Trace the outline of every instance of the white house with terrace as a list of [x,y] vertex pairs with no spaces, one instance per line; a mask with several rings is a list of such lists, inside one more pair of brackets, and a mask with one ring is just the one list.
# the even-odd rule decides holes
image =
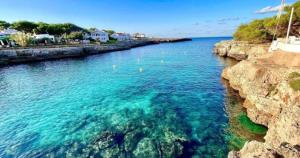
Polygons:
[[108,33],[102,30],[99,30],[97,29],[93,31],[89,34],[91,35],[87,35],[86,33],[85,38],[88,39],[86,38],[91,38],[95,40],[99,40],[101,42],[107,42],[109,40],[109,36]]
[[146,38],[146,35],[142,33],[135,33],[134,32],[133,37],[137,39]]
[[131,39],[131,35],[126,33],[115,33],[111,35],[112,38],[118,40],[116,41],[121,41],[130,40]]
[[14,29],[9,28],[7,29],[1,30],[0,33],[6,35],[12,35],[17,33],[20,32]]

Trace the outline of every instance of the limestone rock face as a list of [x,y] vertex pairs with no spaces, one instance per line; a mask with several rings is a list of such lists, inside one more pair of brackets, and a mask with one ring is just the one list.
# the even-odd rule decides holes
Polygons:
[[291,144],[284,144],[280,146],[281,147],[275,149],[269,146],[264,143],[259,142],[255,141],[250,141],[252,142],[247,142],[241,150],[242,151],[232,151],[228,154],[228,158],[283,158],[299,158],[300,156],[299,149],[290,145]]
[[[283,52],[278,52],[276,53],[268,54],[242,61],[235,65],[224,70],[222,76],[229,81],[230,85],[235,89],[239,91],[240,95],[245,98],[244,107],[247,108],[247,113],[250,119],[256,123],[264,125],[268,127],[268,131],[265,137],[265,142],[263,143],[254,141],[246,143],[243,149],[238,152],[231,152],[227,157],[234,158],[250,158],[254,157],[273,158],[273,157],[300,158],[300,91],[293,89],[289,83],[291,73],[296,73],[300,74],[300,63],[294,60],[300,60],[300,54],[287,54]],[[283,56],[286,58],[276,58],[279,56]]]
[[228,157],[231,158],[237,158],[241,157],[250,158],[256,158],[254,157],[261,158],[275,158],[279,157],[278,153],[272,149],[267,147],[262,143],[255,141],[251,141],[253,142],[247,142],[243,148],[240,152],[231,152]]
[[268,52],[269,44],[250,44],[246,42],[230,40],[231,41],[223,41],[219,43],[215,44],[214,52],[218,55],[224,57],[229,57],[233,58],[237,60],[242,60],[250,58],[254,58],[264,54],[267,54]]

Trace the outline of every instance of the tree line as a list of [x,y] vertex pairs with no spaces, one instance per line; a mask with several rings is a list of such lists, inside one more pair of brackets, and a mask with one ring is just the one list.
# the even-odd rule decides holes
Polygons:
[[[37,22],[37,23],[29,21],[19,21],[11,23],[5,22],[7,21],[0,20],[0,30],[3,30],[8,28],[12,28],[21,32],[35,34],[48,34],[58,36],[66,35],[67,37],[74,38],[82,38],[83,34],[84,33],[88,33],[88,32],[96,30],[96,28],[94,28],[86,29],[71,23],[66,23],[50,24],[42,22]],[[112,34],[116,32],[112,30],[106,30],[104,31],[108,32],[110,36]]]
[[[294,7],[294,11],[291,30],[290,35],[295,36],[299,36],[300,34],[300,1],[297,1],[297,2],[290,6],[285,7],[285,11],[283,15],[282,15],[280,19],[277,19],[277,16],[273,16],[273,17],[256,20],[253,21],[247,24],[243,24],[239,26],[237,30],[234,34],[234,39],[236,40],[243,41],[247,41],[251,43],[264,43],[271,42],[275,33],[276,33],[276,38],[281,38],[286,36],[288,27],[289,20],[291,12],[291,8]],[[278,27],[277,27],[277,23],[278,23]],[[276,26],[277,28],[277,32],[276,30]]]
[[0,21],[0,30],[6,29],[8,28],[12,28],[19,31],[26,33],[44,34],[49,33],[47,34],[55,35],[59,36],[65,34],[69,34],[72,32],[87,32],[87,30],[83,28],[71,23],[51,24],[46,23],[42,22],[34,23],[36,22],[24,21],[19,21],[11,23],[11,24],[5,21]]

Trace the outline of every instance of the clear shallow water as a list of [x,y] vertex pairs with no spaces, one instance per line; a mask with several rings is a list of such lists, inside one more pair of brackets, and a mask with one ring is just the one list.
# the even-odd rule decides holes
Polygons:
[[188,157],[192,156],[207,157],[226,157],[230,147],[229,139],[235,130],[230,130],[232,126],[229,112],[234,108],[229,107],[230,98],[220,79],[221,71],[228,63],[213,55],[212,50],[214,44],[224,38],[202,38],[187,42],[147,46],[125,51],[92,56],[84,58],[42,62],[0,68],[0,157],[91,157]]

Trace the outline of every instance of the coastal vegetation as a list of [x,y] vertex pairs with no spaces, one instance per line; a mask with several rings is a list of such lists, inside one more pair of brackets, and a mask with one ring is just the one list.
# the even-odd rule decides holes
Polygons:
[[66,36],[66,39],[70,39],[74,40],[78,39],[79,40],[83,40],[83,33],[79,31],[75,31],[77,32],[72,32]]
[[[275,33],[277,38],[285,37],[285,36],[287,32],[287,27],[288,25],[291,12],[291,8],[294,7],[295,9],[293,20],[292,19],[291,35],[300,35],[300,1],[297,1],[297,2],[290,6],[285,7],[285,11],[283,15],[279,19],[275,16],[263,19],[255,20],[247,24],[243,24],[239,26],[237,30],[234,34],[234,39],[240,41],[247,41],[250,43],[264,43],[271,42],[273,38],[273,37]],[[278,23],[278,27],[277,27],[277,23]],[[276,26],[277,28],[277,32],[276,30]]]
[[33,40],[30,34],[27,34],[23,32],[21,32],[10,36],[10,39],[18,43],[20,46],[25,47],[29,46],[33,41]]
[[1,20],[0,21],[0,30],[2,30],[7,29],[10,25],[11,24],[5,21]]
[[293,80],[289,82],[290,87],[295,91],[299,91],[300,89],[300,79],[296,79],[298,80]]
[[300,77],[300,73],[296,72],[293,72],[289,74],[289,79],[293,79],[298,78]]
[[[17,30],[21,32],[29,33],[42,34],[46,34],[57,35],[57,36],[65,34],[69,34],[72,32],[79,32],[77,31],[83,32],[87,32],[87,30],[74,24],[70,23],[49,24],[48,23],[40,22],[37,23],[28,21],[27,21],[16,21],[18,22],[14,22],[11,24],[7,24],[4,26],[8,26],[8,25],[12,28]],[[2,23],[8,23],[6,22],[2,21],[4,22]],[[1,28],[1,24],[0,26]]]
[[295,91],[299,91],[300,89],[300,73],[296,72],[293,72],[289,74],[289,84],[291,88]]

